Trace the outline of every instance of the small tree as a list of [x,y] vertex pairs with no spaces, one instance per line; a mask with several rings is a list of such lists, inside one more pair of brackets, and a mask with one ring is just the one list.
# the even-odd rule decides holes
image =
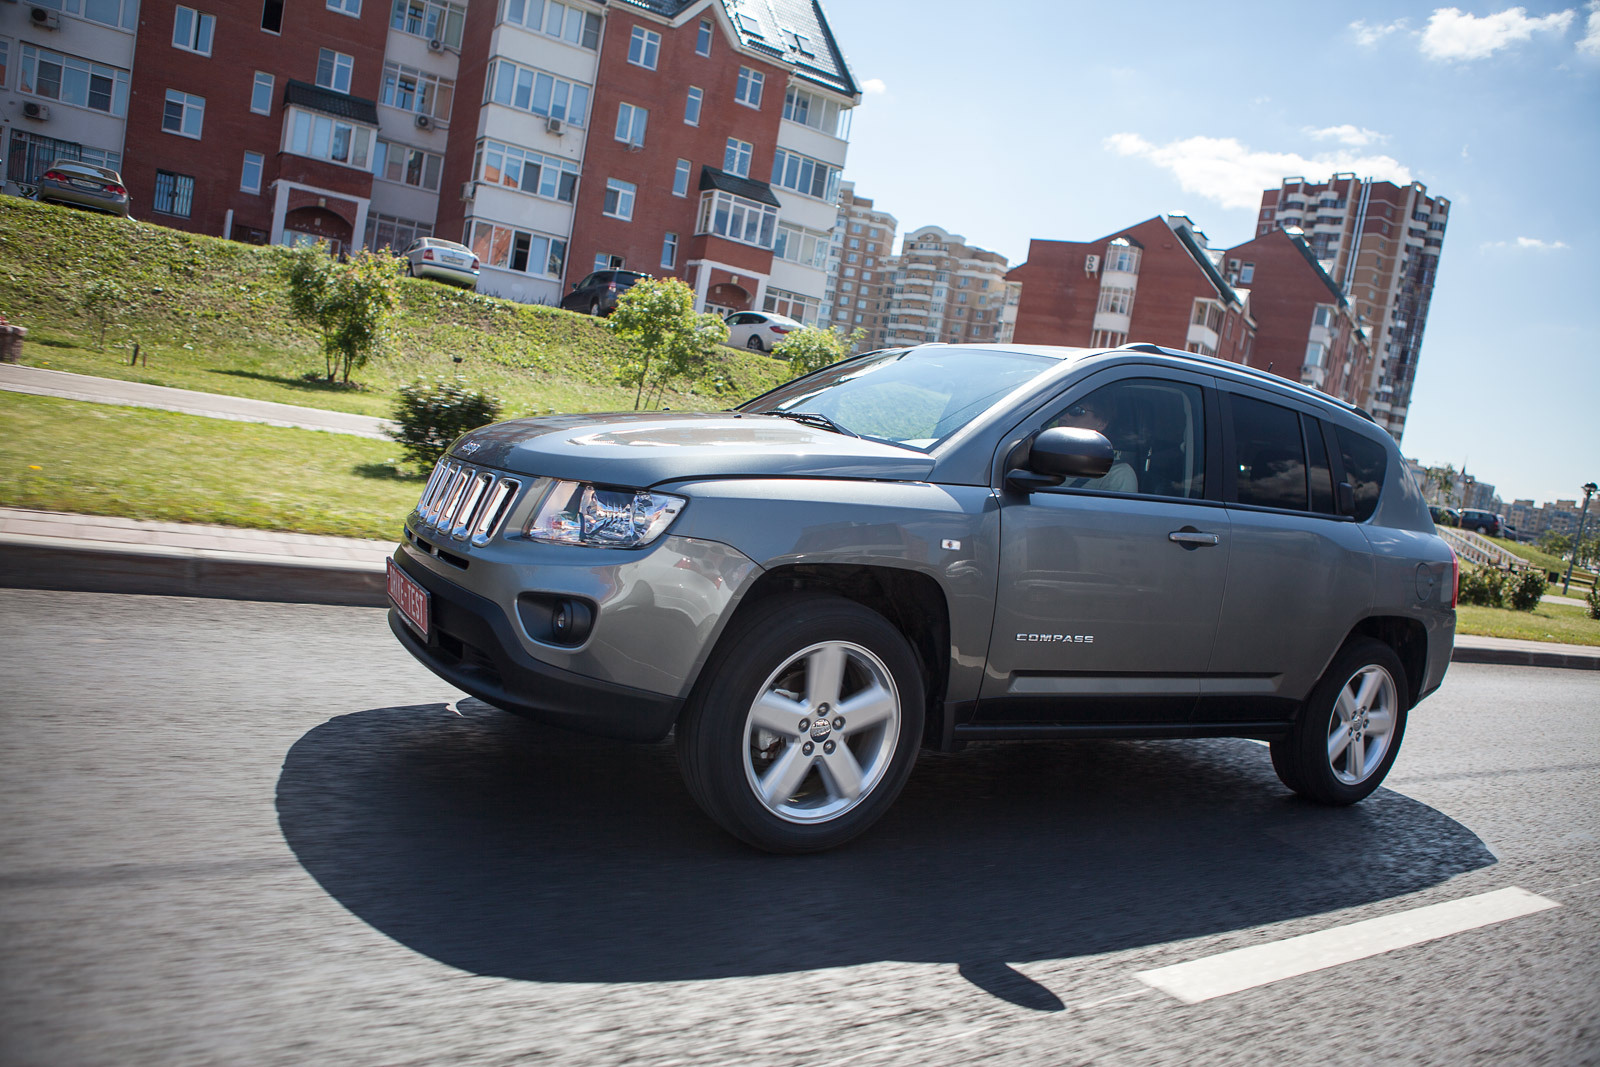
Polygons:
[[85,286],[81,299],[81,307],[96,320],[99,328],[99,347],[103,349],[106,327],[129,303],[129,292],[113,278],[97,277]]
[[1457,473],[1451,464],[1427,468],[1424,474],[1424,491],[1433,490],[1431,497],[1434,503],[1449,504],[1455,487]]
[[699,376],[716,357],[717,348],[727,340],[727,326],[718,315],[694,312],[694,292],[679,279],[640,279],[621,295],[605,327],[628,346],[629,360],[622,372],[623,383],[636,385],[635,411],[639,409],[647,379],[654,373],[656,382],[664,389],[671,381]]
[[421,381],[402,387],[393,414],[398,427],[387,434],[399,443],[407,457],[423,468],[431,466],[461,434],[495,421],[501,412],[500,402],[494,397],[472,387],[460,376],[447,379],[442,377]]
[[347,385],[352,369],[364,366],[372,354],[380,348],[384,325],[394,305],[394,292],[400,273],[399,259],[385,254],[360,251],[343,263],[331,259],[322,241],[313,246],[300,246],[291,252],[285,268],[292,314],[321,330],[327,381],[332,382],[339,375]]
[[865,335],[865,331],[859,328],[847,335],[834,330],[805,327],[790,332],[772,349],[775,357],[787,360],[795,377],[805,375],[848,357],[853,349]]

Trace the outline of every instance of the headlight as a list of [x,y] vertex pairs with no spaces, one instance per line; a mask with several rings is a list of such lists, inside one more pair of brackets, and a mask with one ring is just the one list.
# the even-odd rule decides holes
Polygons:
[[631,548],[649,544],[666,530],[686,503],[683,498],[651,491],[602,489],[589,484],[569,481],[554,481],[523,530],[530,539],[556,543],[603,547]]

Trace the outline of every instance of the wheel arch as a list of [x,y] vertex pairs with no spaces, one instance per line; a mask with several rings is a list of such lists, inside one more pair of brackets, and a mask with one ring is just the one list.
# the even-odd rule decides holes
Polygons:
[[1402,616],[1372,616],[1362,620],[1353,628],[1346,641],[1359,636],[1374,639],[1390,647],[1399,659],[1406,675],[1404,699],[1408,709],[1419,701],[1427,667],[1428,642],[1426,629],[1419,620]]

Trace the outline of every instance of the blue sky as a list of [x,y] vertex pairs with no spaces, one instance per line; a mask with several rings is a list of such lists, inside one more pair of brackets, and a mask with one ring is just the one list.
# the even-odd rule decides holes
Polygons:
[[1345,4],[1332,9],[1276,4],[1083,3],[827,0],[828,17],[866,94],[855,114],[846,178],[908,229],[935,223],[1021,263],[1030,238],[1086,240],[1164,212],[1188,213],[1217,247],[1250,239],[1261,190],[1292,174],[1324,179],[1336,170],[1399,181],[1418,180],[1453,203],[1402,451],[1426,463],[1462,465],[1510,499],[1581,498],[1580,484],[1600,477],[1600,221],[1600,1],[1524,7]]

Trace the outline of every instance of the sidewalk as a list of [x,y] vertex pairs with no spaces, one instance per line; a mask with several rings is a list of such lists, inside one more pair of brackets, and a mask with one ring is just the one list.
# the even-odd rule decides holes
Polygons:
[[159,409],[216,418],[354,435],[381,440],[392,440],[383,432],[394,425],[391,421],[375,417],[84,375],[14,364],[0,364],[0,389],[17,392],[98,403]]
[[[384,607],[387,603],[384,561],[396,547],[390,542],[0,508],[0,587],[130,593]],[[1559,667],[1600,670],[1600,646],[1582,646],[1458,635],[1453,660],[1459,662]]]

